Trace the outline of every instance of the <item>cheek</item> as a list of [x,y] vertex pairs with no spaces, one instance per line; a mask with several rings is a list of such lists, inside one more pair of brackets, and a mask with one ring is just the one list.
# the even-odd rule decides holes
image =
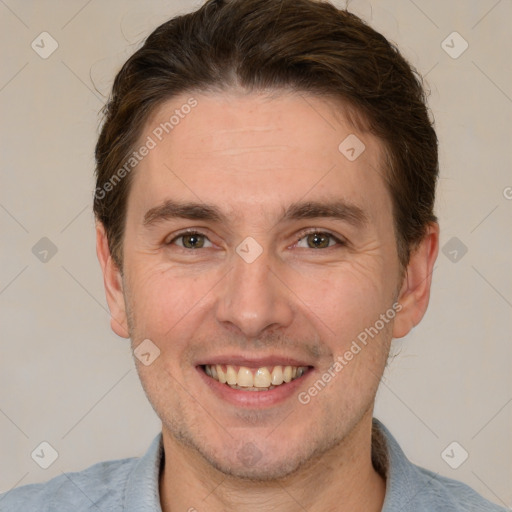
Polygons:
[[213,273],[201,272],[191,273],[177,268],[169,268],[169,265],[145,265],[139,264],[132,267],[131,277],[128,282],[130,309],[137,339],[149,338],[160,346],[162,350],[169,349],[168,339],[173,339],[172,350],[178,348],[180,338],[186,340],[200,324],[199,318],[208,307],[209,292],[213,287],[218,278]]
[[366,327],[373,324],[392,304],[392,294],[384,276],[381,266],[369,261],[365,263],[347,263],[339,267],[315,272],[302,273],[291,287],[300,299],[297,304],[304,309],[304,314],[318,323],[318,327],[329,337],[334,334],[339,340],[345,340],[353,338]]

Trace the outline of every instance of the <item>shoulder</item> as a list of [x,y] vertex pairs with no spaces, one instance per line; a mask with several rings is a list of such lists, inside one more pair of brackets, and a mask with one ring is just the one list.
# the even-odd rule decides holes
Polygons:
[[435,508],[429,508],[424,510],[437,510],[445,512],[449,511],[458,512],[504,512],[506,509],[490,502],[484,498],[469,486],[461,482],[445,477],[441,476],[421,467],[415,466],[425,485],[422,497],[418,495],[419,501],[429,502],[438,506]]
[[386,495],[382,512],[476,512],[504,512],[508,510],[488,501],[467,485],[461,482],[448,478],[416,465],[409,461],[395,439],[384,425],[374,418],[372,437],[372,454],[374,465],[386,478]]
[[77,512],[105,510],[113,511],[120,510],[126,481],[138,458],[128,458],[128,459],[100,462],[80,472],[64,473],[44,483],[27,485],[16,488],[0,495],[0,512],[6,512],[54,512],[73,510]]

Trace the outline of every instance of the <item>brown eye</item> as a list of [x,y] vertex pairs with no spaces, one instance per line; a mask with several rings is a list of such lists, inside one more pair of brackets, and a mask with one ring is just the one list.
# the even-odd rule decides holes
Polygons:
[[325,232],[316,231],[314,232],[307,233],[298,240],[297,246],[301,248],[314,249],[324,249],[336,245],[344,245],[343,242],[333,235],[329,233]]
[[322,233],[315,233],[307,236],[307,242],[309,247],[318,249],[319,248],[324,248],[329,246],[330,239],[329,241],[330,236],[326,234]]
[[[191,232],[179,235],[169,242],[169,246],[174,244],[180,247],[187,249],[199,249],[211,246],[211,242],[210,242],[206,236],[200,233]],[[209,243],[210,245],[206,245]]]

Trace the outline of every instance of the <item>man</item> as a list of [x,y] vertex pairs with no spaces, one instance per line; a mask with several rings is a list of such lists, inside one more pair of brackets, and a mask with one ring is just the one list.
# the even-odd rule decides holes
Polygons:
[[248,511],[259,510],[296,511],[483,511],[500,510],[466,486],[411,465],[385,426],[372,418],[375,396],[388,356],[391,339],[403,337],[422,319],[428,304],[432,272],[438,250],[439,230],[433,210],[438,165],[436,136],[430,121],[420,80],[392,45],[352,14],[312,0],[209,0],[196,12],[170,20],[155,30],[117,75],[96,149],[97,179],[94,207],[97,220],[97,249],[115,333],[131,340],[137,367],[146,394],[162,422],[162,431],[143,458],[101,463],[79,473],[12,490],[0,502],[2,510]]

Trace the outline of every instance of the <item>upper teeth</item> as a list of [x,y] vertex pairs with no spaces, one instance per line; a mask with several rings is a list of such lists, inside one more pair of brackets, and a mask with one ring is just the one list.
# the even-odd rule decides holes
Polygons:
[[237,367],[230,365],[205,365],[205,371],[209,376],[222,383],[226,383],[231,386],[238,386],[246,388],[267,388],[289,382],[294,379],[302,376],[306,371],[308,367],[284,366],[274,366],[272,370],[268,367],[261,367],[256,369],[252,369],[243,366]]

